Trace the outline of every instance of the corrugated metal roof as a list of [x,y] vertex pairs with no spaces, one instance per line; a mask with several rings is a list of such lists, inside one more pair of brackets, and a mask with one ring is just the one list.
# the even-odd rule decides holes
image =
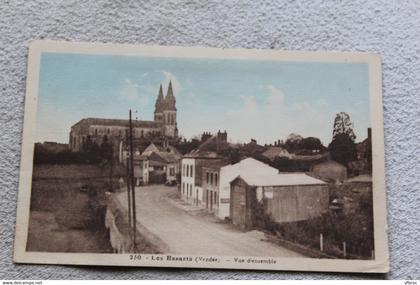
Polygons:
[[252,174],[248,173],[237,176],[244,180],[248,184],[254,186],[282,186],[305,185],[324,185],[328,183],[326,183],[320,180],[307,175],[304,173],[290,173],[268,174],[260,174],[256,173]]

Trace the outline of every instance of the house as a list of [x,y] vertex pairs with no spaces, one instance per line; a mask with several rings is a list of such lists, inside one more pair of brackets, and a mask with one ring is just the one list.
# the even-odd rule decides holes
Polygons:
[[340,182],[342,182],[347,179],[347,168],[343,165],[339,163],[332,160],[327,160],[327,161],[317,164],[312,167],[311,171],[314,177],[318,178],[325,181]]
[[149,170],[148,172],[149,167],[148,162],[149,164],[148,158],[144,156],[138,154],[133,156],[133,169],[135,181],[135,185],[138,186],[149,183]]
[[181,155],[176,148],[165,143],[161,146],[153,143],[147,146],[141,154],[149,159],[149,170],[151,174],[151,178],[152,182],[157,183],[163,183],[176,180],[176,177],[179,172],[179,164],[181,157]]
[[157,153],[170,153],[180,157],[181,155],[177,149],[173,146],[170,145],[164,141],[163,146],[153,143],[151,143],[143,150],[142,155],[149,156],[154,152]]
[[179,157],[174,154],[170,153],[160,152],[153,152],[148,156],[144,157],[148,157],[149,163],[149,170],[151,178],[151,182],[156,183],[164,183],[170,181],[176,180],[176,176],[179,172]]
[[178,172],[179,174],[180,164],[180,156],[177,155],[173,153],[166,152],[160,152],[156,154],[161,157],[165,163],[165,170],[164,168],[166,175],[166,181],[176,181],[177,177]]
[[281,223],[301,221],[317,217],[328,211],[329,203],[329,193],[328,184],[322,181],[309,176],[303,173],[271,174],[248,173],[237,176],[231,183],[231,191],[230,216],[233,224],[244,230],[248,230],[258,225],[264,226],[268,223]]
[[217,217],[219,213],[219,205],[229,203],[229,199],[224,199],[220,200],[220,177],[221,169],[230,164],[228,160],[217,160],[212,162],[207,163],[202,169],[202,185],[203,193],[202,202],[203,202],[202,206],[206,208],[209,212],[213,212]]
[[250,139],[252,140],[248,143],[244,144],[241,148],[241,153],[248,156],[259,154],[261,154],[265,151],[265,147],[261,145],[259,145],[255,139]]
[[[138,186],[149,183],[149,162],[147,157],[142,155],[141,155],[139,151],[135,151],[133,154],[133,170],[135,182],[135,186]],[[120,152],[119,162],[125,167],[127,167],[127,163],[129,163],[129,154],[130,154],[128,150],[124,150]]]
[[[230,182],[238,176],[241,175],[250,175],[254,173],[258,173],[262,175],[278,174],[278,170],[268,165],[253,158],[246,158],[234,164],[227,164],[226,161],[221,160],[210,163],[203,167],[202,179],[203,183],[203,193],[204,197],[203,201],[205,206],[219,218],[222,219],[229,218],[230,214],[230,203],[231,199],[230,194]],[[212,199],[213,197],[213,202],[206,202]]]
[[191,204],[198,205],[203,205],[204,197],[202,185],[202,168],[207,164],[214,161],[223,159],[214,152],[210,151],[202,151],[198,149],[189,153],[182,157],[181,164],[181,196],[183,200]]

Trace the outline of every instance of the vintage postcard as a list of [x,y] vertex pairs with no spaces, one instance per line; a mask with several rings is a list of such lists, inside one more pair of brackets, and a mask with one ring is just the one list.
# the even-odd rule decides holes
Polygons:
[[310,52],[147,46],[37,41],[30,44],[22,149],[14,260],[19,263],[66,264],[278,270],[372,272],[387,272],[389,267],[387,238],[380,55],[370,53]]

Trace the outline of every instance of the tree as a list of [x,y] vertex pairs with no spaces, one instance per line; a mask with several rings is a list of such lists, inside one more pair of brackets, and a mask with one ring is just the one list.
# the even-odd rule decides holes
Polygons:
[[353,124],[350,120],[350,116],[346,113],[344,112],[337,113],[334,121],[333,132],[333,140],[339,134],[347,134],[350,139],[354,142],[356,138],[356,137],[353,131]]
[[341,112],[336,115],[333,128],[333,139],[328,148],[330,152],[332,159],[342,164],[347,167],[348,163],[356,159],[357,154],[356,150],[355,141],[354,143],[356,137],[353,131],[353,125],[348,114],[344,112]]
[[337,134],[329,146],[329,150],[331,155],[331,158],[337,162],[341,163],[345,166],[347,166],[349,162],[355,160],[356,156],[356,148],[354,142],[350,137],[348,134],[347,134],[341,133],[343,134]]
[[307,137],[302,140],[302,145],[303,149],[309,150],[314,151],[312,150],[317,150],[319,151],[324,150],[325,147],[324,147],[319,139],[314,137]]
[[303,140],[302,136],[297,134],[291,133],[287,138],[286,143],[285,141],[285,146],[288,151],[291,152],[298,150],[302,148],[302,140]]

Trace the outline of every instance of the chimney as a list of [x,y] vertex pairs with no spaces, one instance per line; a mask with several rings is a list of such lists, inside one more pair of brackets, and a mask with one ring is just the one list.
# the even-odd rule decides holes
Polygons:
[[369,142],[371,142],[371,128],[368,128],[367,130],[368,132],[367,137]]

